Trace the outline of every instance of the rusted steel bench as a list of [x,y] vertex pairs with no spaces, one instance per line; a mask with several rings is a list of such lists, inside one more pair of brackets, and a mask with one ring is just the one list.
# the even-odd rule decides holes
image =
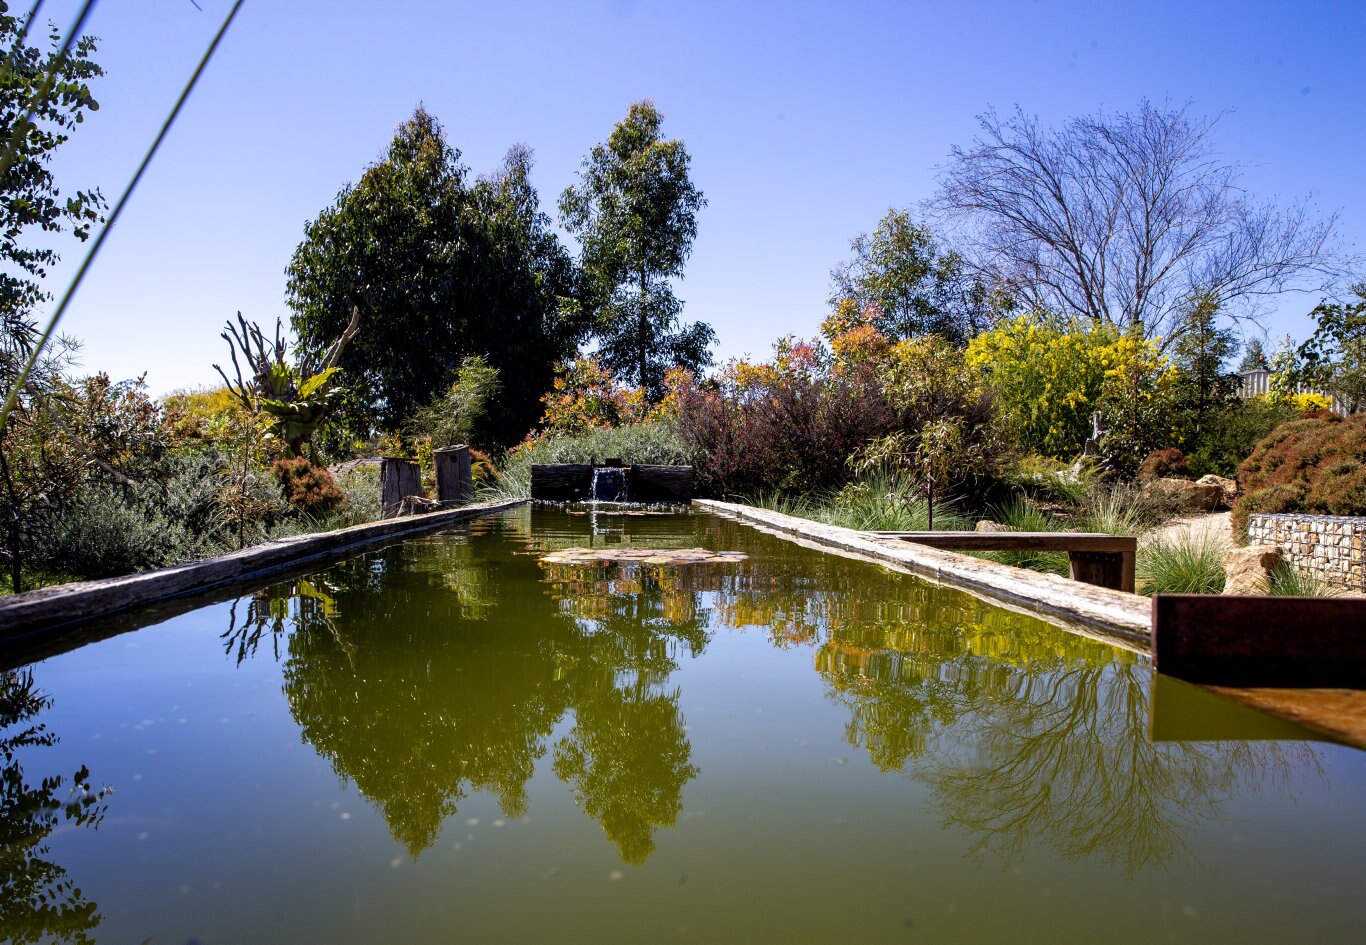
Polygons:
[[1068,553],[1072,579],[1101,587],[1134,593],[1137,538],[1099,533],[1045,532],[931,532],[873,531],[866,534],[877,538],[902,540],[949,551],[1064,551]]

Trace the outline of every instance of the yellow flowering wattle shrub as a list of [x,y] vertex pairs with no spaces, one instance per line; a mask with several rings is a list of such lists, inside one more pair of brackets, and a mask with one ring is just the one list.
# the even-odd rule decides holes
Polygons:
[[1113,325],[1070,325],[1053,323],[1036,316],[1023,316],[976,337],[966,346],[965,361],[983,376],[996,398],[998,408],[1015,440],[1033,453],[1067,460],[1081,452],[1092,432],[1092,415],[1099,411],[1106,434],[1103,452],[1122,469],[1131,472],[1152,449],[1180,444],[1181,434],[1174,424],[1173,397],[1177,372],[1152,341],[1121,332]]
[[1110,348],[1118,338],[1114,329],[1100,328],[1089,331],[1061,328],[1030,317],[1019,317],[974,338],[967,346],[965,358],[968,365],[980,372],[996,395],[998,410],[1014,438],[1033,452],[1056,458],[1070,458],[1081,451],[1092,430],[1091,418],[1105,385],[1106,373],[1112,363]]

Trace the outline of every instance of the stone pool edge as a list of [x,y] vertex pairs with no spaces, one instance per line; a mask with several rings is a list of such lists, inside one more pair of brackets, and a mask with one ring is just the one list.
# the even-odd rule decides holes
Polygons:
[[974,557],[891,539],[874,539],[858,531],[751,506],[715,500],[694,499],[694,506],[774,530],[783,537],[792,536],[808,539],[828,549],[853,553],[857,557],[897,566],[902,569],[969,592],[1000,606],[1050,621],[1063,629],[1147,656],[1150,648],[1150,602],[1148,598],[1084,584],[1059,576],[1025,570]]
[[320,533],[301,535],[272,541],[219,556],[121,577],[69,583],[25,592],[0,599],[0,643],[60,629],[175,598],[189,596],[252,581],[304,565],[322,564],[382,543],[408,537],[523,505],[530,500],[524,498],[478,503],[444,511],[388,519]]

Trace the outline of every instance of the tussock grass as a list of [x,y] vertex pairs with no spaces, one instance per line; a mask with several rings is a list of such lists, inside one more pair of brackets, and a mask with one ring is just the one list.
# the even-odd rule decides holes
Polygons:
[[[833,495],[817,496],[792,496],[774,492],[761,492],[746,498],[748,504],[832,525],[866,531],[923,531],[929,528],[928,505],[914,484],[888,476],[876,475],[851,484]],[[934,508],[934,531],[964,530],[971,527],[971,521],[950,504],[936,502]]]
[[1287,563],[1271,572],[1269,576],[1267,594],[1281,596],[1333,597],[1341,596],[1339,591],[1307,573],[1302,571]]
[[1223,561],[1228,546],[1222,539],[1208,532],[1193,530],[1171,535],[1154,534],[1141,541],[1138,548],[1136,567],[1137,592],[1150,596],[1157,593],[1188,593],[1217,594],[1222,592],[1225,584]]

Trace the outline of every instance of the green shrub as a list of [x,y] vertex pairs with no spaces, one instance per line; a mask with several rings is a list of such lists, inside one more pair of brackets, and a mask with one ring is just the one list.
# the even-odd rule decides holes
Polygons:
[[1222,592],[1225,582],[1223,563],[1226,547],[1223,541],[1209,532],[1192,530],[1172,536],[1154,535],[1139,544],[1136,565],[1136,580],[1138,592],[1149,596],[1158,593],[1185,593],[1216,594]]
[[1257,443],[1250,456],[1238,467],[1238,480],[1245,494],[1233,505],[1233,525],[1236,534],[1245,540],[1248,514],[1257,512],[1357,515],[1366,514],[1366,413],[1347,418],[1324,412],[1305,418],[1283,423]]
[[118,486],[99,486],[86,489],[78,501],[66,506],[54,519],[40,555],[41,565],[87,579],[110,577],[159,567],[192,557],[205,548],[202,540],[158,506],[154,498],[146,499]]
[[285,498],[294,508],[315,518],[324,518],[338,509],[345,500],[345,495],[337,486],[326,469],[314,465],[304,457],[276,460],[272,465],[272,471],[281,484]]
[[1291,401],[1260,396],[1243,399],[1239,398],[1218,407],[1207,415],[1196,443],[1185,451],[1191,476],[1199,477],[1210,473],[1230,478],[1235,477],[1238,465],[1250,455],[1257,443],[1281,424],[1301,416],[1301,410]]

